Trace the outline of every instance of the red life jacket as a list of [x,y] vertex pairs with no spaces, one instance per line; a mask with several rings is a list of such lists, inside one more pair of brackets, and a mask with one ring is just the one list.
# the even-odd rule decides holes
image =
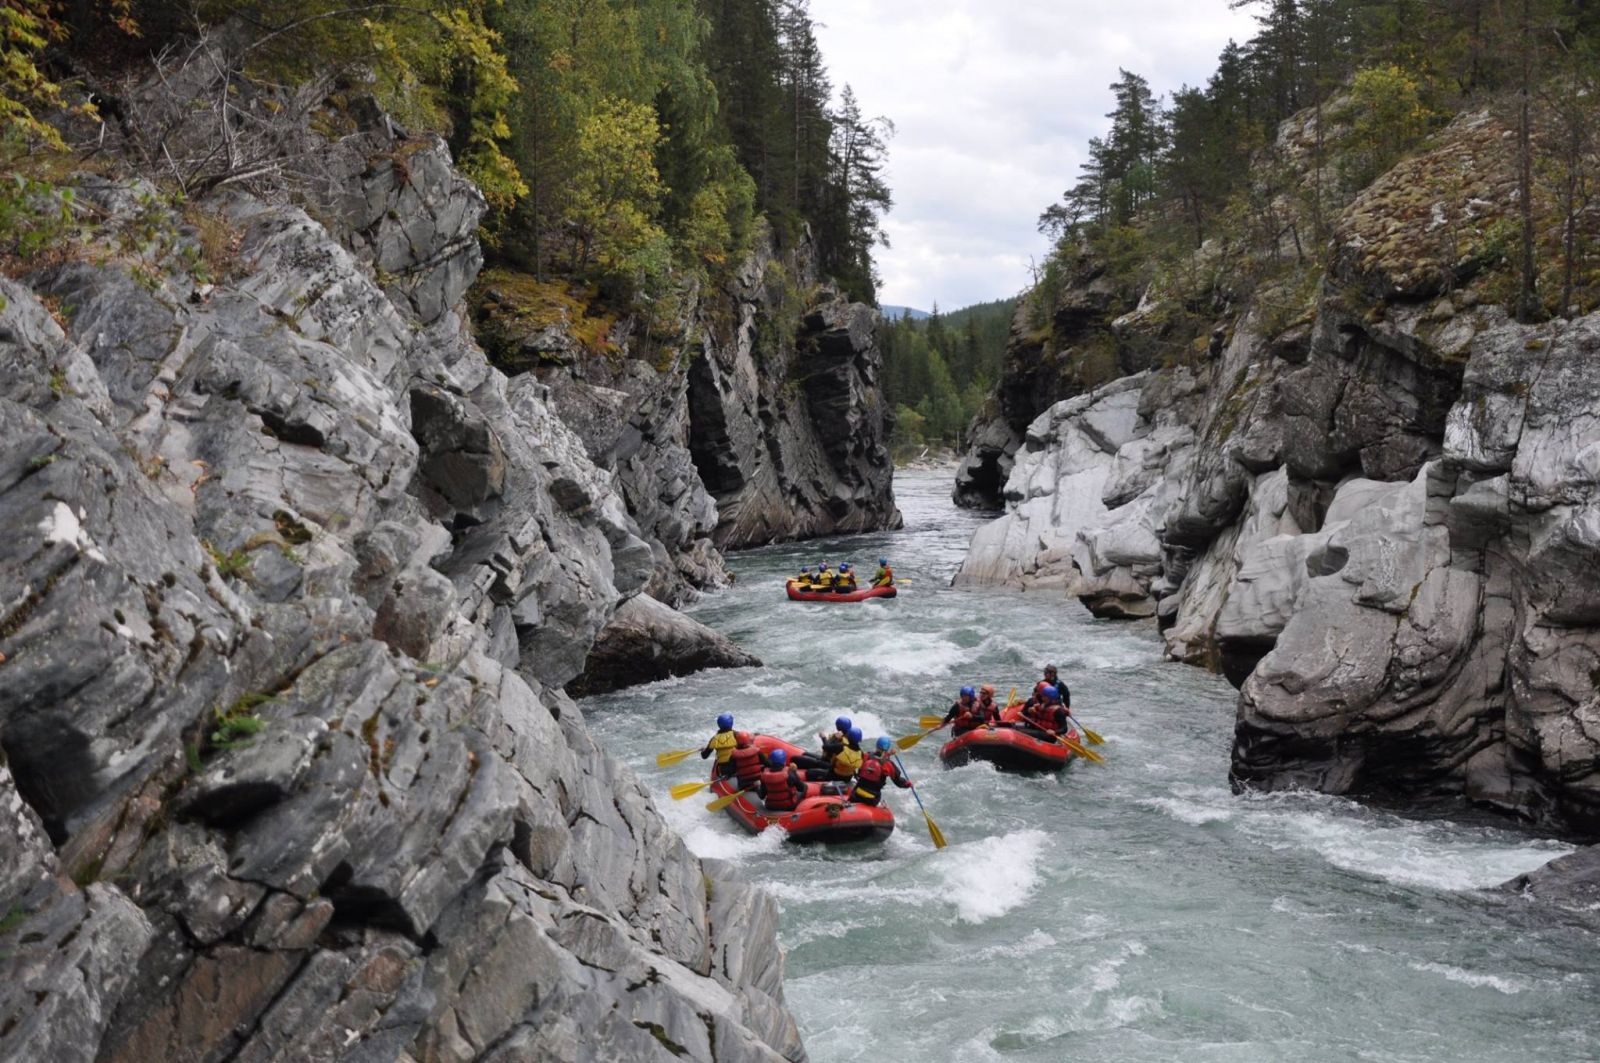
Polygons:
[[860,782],[881,787],[888,773],[883,759],[877,756],[868,756],[863,758],[863,762],[857,773],[857,777]]
[[731,755],[732,762],[735,774],[740,781],[745,783],[754,782],[761,772],[762,764],[762,755],[760,749],[752,744],[747,746],[736,748]]
[[804,792],[803,783],[797,786],[798,774],[791,766],[781,770],[768,770],[762,772],[759,779],[761,790],[768,808],[774,810],[791,810],[797,807]]

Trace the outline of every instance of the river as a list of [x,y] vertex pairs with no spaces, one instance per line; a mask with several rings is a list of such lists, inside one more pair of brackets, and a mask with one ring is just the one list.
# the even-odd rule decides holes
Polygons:
[[[1600,938],[1588,923],[1485,890],[1568,850],[1567,845],[1492,826],[1408,819],[1321,794],[1233,796],[1226,783],[1235,692],[1220,677],[1163,660],[1153,626],[1099,621],[1062,595],[947,587],[981,518],[952,507],[949,474],[918,472],[896,478],[905,530],[743,552],[730,558],[739,583],[690,610],[763,658],[765,668],[704,673],[584,701],[589,725],[659,793],[659,806],[696,853],[732,860],[780,901],[789,999],[815,1063],[983,1061],[1574,1061],[1600,1060]],[[701,777],[700,760],[661,770],[655,752],[701,745],[725,708],[741,727],[806,741],[843,711],[872,737],[910,733],[920,712],[942,711],[963,682],[1027,687],[1047,661],[1058,663],[1082,720],[1106,737],[1104,767],[1078,761],[1059,777],[1009,777],[980,764],[943,772],[931,737],[903,757],[949,847],[936,851],[908,791],[888,790],[899,826],[887,844],[844,851],[783,845],[775,832],[753,838],[698,799],[671,802],[668,785]],[[871,568],[881,552],[911,584],[896,600],[850,605],[793,604],[783,599],[781,577],[825,556]]]

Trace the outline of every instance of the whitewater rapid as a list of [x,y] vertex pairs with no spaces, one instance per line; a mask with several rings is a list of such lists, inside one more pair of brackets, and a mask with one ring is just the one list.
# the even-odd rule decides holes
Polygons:
[[[590,727],[657,792],[660,808],[697,854],[732,860],[780,901],[790,1000],[813,1060],[988,1061],[1589,1061],[1600,1059],[1600,937],[1582,917],[1565,918],[1487,889],[1570,849],[1494,825],[1412,819],[1312,794],[1233,796],[1226,782],[1235,693],[1220,677],[1163,661],[1153,627],[1098,621],[1062,595],[947,587],[980,518],[949,505],[949,476],[917,472],[896,478],[905,531],[748,551],[731,558],[739,583],[690,610],[762,658],[766,667],[673,679],[582,702]],[[889,789],[899,828],[885,845],[838,850],[786,846],[775,833],[751,837],[698,800],[670,801],[670,784],[702,777],[699,760],[661,770],[655,752],[701,745],[724,709],[743,727],[805,741],[843,711],[870,737],[910,733],[920,713],[943,709],[963,682],[1027,687],[1048,660],[1059,665],[1081,718],[1107,738],[1105,766],[1075,763],[1060,777],[1002,776],[982,763],[942,772],[930,738],[903,756],[949,846],[938,852],[908,794]],[[782,576],[823,558],[871,567],[882,552],[911,583],[897,600],[844,605],[790,603],[783,598]]]

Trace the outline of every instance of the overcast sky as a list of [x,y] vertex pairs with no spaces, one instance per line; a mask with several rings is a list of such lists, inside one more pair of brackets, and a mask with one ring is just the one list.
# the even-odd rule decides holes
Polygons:
[[866,114],[888,116],[898,129],[890,145],[888,176],[896,203],[885,223],[892,246],[878,249],[882,303],[946,310],[1015,294],[1028,284],[1030,260],[1042,257],[1048,245],[1036,231],[1037,216],[1074,181],[1089,137],[1104,133],[1112,100],[1108,87],[1122,67],[1145,76],[1160,96],[1186,84],[1203,85],[1227,39],[1246,40],[1255,25],[1249,10],[1231,11],[1227,0],[1122,0],[1116,3],[1050,0],[811,0],[810,7],[835,87],[852,84]]

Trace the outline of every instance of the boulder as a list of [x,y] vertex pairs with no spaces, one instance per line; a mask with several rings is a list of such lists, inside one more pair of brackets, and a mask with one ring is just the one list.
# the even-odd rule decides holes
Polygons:
[[762,661],[738,648],[731,640],[712,629],[643,593],[623,603],[596,639],[589,652],[583,673],[566,686],[569,693],[581,697],[695,672],[703,669],[760,666]]

